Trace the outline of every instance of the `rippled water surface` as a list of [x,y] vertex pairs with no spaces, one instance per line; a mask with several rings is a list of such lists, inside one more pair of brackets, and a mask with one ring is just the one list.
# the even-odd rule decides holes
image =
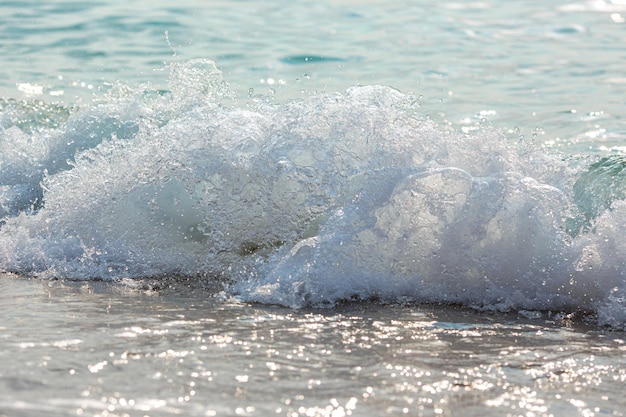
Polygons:
[[577,150],[620,147],[626,130],[623,113],[626,79],[624,75],[626,5],[621,1],[551,1],[526,0],[503,5],[499,2],[356,1],[276,1],[271,3],[251,1],[151,1],[149,7],[142,3],[113,0],[94,2],[62,0],[51,2],[5,2],[0,5],[0,52],[5,60],[1,70],[0,95],[7,97],[26,96],[73,102],[78,98],[88,98],[116,80],[131,84],[152,82],[163,87],[168,76],[163,63],[199,58],[214,59],[239,94],[274,92],[279,97],[294,97],[318,91],[341,91],[356,84],[386,84],[421,96],[426,112],[437,120],[470,130],[483,118],[509,130],[517,127],[528,137],[538,133],[539,140],[555,145],[574,145]]
[[626,342],[622,333],[596,331],[565,316],[550,317],[531,312],[507,315],[477,314],[468,310],[430,306],[373,305],[357,304],[329,310],[297,310],[227,302],[211,297],[212,290],[186,282],[170,282],[171,287],[156,292],[103,283],[47,282],[4,276],[1,282],[2,341],[0,384],[0,416],[128,415],[177,415],[394,416],[398,415],[427,416],[503,416],[624,416],[624,397]]

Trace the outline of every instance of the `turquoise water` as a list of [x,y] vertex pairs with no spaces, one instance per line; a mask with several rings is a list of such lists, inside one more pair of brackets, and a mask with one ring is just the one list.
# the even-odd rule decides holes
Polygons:
[[204,2],[183,0],[176,2],[5,2],[0,5],[0,240],[2,309],[0,371],[0,415],[414,415],[491,415],[560,416],[623,415],[624,339],[626,320],[626,202],[624,138],[626,2],[490,2]]
[[344,2],[204,2],[183,0],[176,3],[156,1],[149,4],[110,1],[100,2],[3,2],[2,7],[2,28],[0,47],[4,58],[0,89],[5,98],[33,97],[75,103],[77,97],[87,99],[117,80],[130,85],[151,82],[163,88],[167,81],[166,63],[199,58],[215,60],[238,96],[245,97],[250,90],[267,95],[272,88],[282,98],[302,97],[302,92],[341,91],[353,85],[387,85],[422,96],[423,112],[443,123],[471,128],[483,117],[505,129],[519,128],[528,138],[539,127],[541,142],[578,143],[581,149],[618,147],[626,129],[622,116],[626,83],[623,72],[625,5],[618,1],[545,2],[526,1],[504,6],[489,2],[386,2],[380,1]]

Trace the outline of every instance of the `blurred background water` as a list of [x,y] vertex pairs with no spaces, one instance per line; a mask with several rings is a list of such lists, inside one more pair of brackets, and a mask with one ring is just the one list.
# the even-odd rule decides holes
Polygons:
[[385,84],[422,97],[424,112],[439,121],[470,131],[482,118],[511,131],[516,127],[528,137],[538,133],[540,141],[580,150],[609,150],[619,148],[626,129],[623,114],[626,80],[623,70],[626,4],[620,1],[525,1],[507,5],[491,2],[351,1],[327,2],[289,1],[177,1],[129,2],[115,0],[92,2],[59,1],[43,2],[1,2],[0,49],[4,61],[0,73],[0,95],[9,98],[33,97],[71,104],[94,95],[116,80],[132,85],[148,82],[163,86],[168,78],[164,63],[199,58],[213,59],[241,98],[252,92],[263,94],[273,91],[280,97],[297,97],[314,91],[341,91],[356,84]]

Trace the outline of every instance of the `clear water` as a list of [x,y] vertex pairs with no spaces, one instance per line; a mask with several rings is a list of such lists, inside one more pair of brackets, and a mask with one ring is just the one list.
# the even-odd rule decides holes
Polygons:
[[624,134],[626,5],[623,1],[496,2],[212,2],[182,1],[140,4],[112,1],[3,2],[0,6],[0,207],[1,334],[0,415],[460,415],[588,416],[624,414],[626,299]]
[[355,304],[324,310],[293,310],[269,306],[233,304],[197,294],[203,288],[167,289],[154,294],[101,283],[45,282],[6,277],[2,282],[2,368],[0,409],[8,416],[93,415],[159,415],[289,415],[315,416],[478,415],[623,415],[624,357],[626,345],[622,332],[603,332],[571,323],[564,317],[477,314],[471,311],[429,306]]
[[0,88],[3,97],[33,97],[75,104],[77,96],[89,102],[91,96],[117,80],[130,85],[149,82],[164,88],[168,75],[163,64],[198,58],[215,60],[238,95],[244,98],[250,91],[267,95],[272,88],[281,99],[299,97],[304,93],[342,91],[354,85],[387,85],[422,96],[422,112],[442,122],[471,129],[484,118],[504,129],[518,128],[529,138],[540,127],[539,141],[558,144],[579,144],[579,150],[619,147],[626,129],[623,114],[626,80],[623,73],[626,4],[620,1],[558,1],[550,3],[530,0],[504,6],[493,2],[388,2],[384,1],[296,2],[211,1],[182,0],[175,3],[156,0],[149,5],[110,0],[98,2],[3,2],[0,50],[4,58]]

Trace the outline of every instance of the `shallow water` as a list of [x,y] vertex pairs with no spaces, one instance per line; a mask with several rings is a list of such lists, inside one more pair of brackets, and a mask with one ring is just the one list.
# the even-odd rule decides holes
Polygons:
[[625,1],[424,2],[352,1],[176,1],[131,2],[54,0],[0,3],[0,318],[0,416],[102,416],[221,415],[342,416],[417,415],[432,416],[624,416],[626,371],[626,251],[625,60]]
[[8,416],[115,415],[213,415],[364,416],[397,415],[428,416],[481,415],[590,416],[594,415],[623,416],[626,403],[623,398],[626,369],[623,364],[626,347],[623,333],[601,332],[565,317],[523,317],[532,313],[486,315],[452,307],[355,304],[332,309],[296,310],[231,302],[212,297],[210,291],[200,286],[189,292],[189,282],[170,282],[171,287],[154,292],[98,282],[45,281],[6,276],[2,277],[2,361],[0,414]]

